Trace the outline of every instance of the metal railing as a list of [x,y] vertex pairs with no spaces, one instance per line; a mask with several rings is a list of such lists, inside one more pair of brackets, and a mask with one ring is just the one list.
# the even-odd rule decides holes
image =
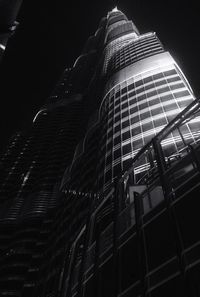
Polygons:
[[[161,186],[165,194],[170,191],[169,186],[172,188],[181,170],[186,174],[187,172],[195,171],[199,168],[200,160],[198,156],[195,152],[200,144],[200,100],[195,100],[187,107],[148,143],[139,151],[133,159],[132,165],[124,174],[118,184],[126,184],[126,187],[130,185],[129,180],[131,175],[133,177],[132,184],[140,185],[144,184],[148,187],[144,192],[144,196],[148,189],[151,191],[157,187]],[[179,162],[185,158],[185,164]]]
[[[186,183],[196,175],[200,175],[200,102],[196,99],[170,123],[154,138],[147,144],[143,147],[133,159],[132,166],[124,173],[122,177],[118,178],[116,183],[104,194],[105,200],[99,199],[99,205],[95,205],[95,209],[91,216],[93,227],[95,219],[98,217],[97,224],[105,218],[101,215],[101,211],[105,213],[104,205],[106,201],[115,204],[111,208],[113,220],[104,230],[99,229],[98,239],[91,242],[87,241],[87,245],[83,275],[83,283],[92,275],[98,274],[98,269],[101,262],[101,257],[109,250],[115,260],[116,251],[119,247],[119,239],[129,230],[134,226],[136,234],[138,234],[143,251],[142,257],[145,259],[146,255],[145,246],[145,241],[143,233],[143,217],[162,202],[168,214],[170,223],[175,231],[175,241],[178,261],[180,269],[180,273],[185,277],[185,270],[187,266],[183,257],[184,249],[175,214],[174,214],[172,205],[174,201],[184,195],[183,191],[179,191]],[[149,276],[148,267],[144,267],[142,281],[146,282]],[[74,274],[74,286],[78,279]],[[89,230],[94,233],[94,227]],[[91,219],[89,225],[91,224]]]
[[[117,218],[118,224],[117,236],[119,237],[136,224],[135,203],[131,197],[131,191],[136,193],[139,188],[139,194],[142,201],[142,211],[144,215],[154,208],[160,203],[165,200],[176,195],[176,190],[180,185],[180,180],[183,184],[191,174],[195,174],[198,168],[199,159],[194,157],[194,151],[199,147],[200,141],[200,104],[199,100],[195,100],[160,132],[160,133],[141,149],[133,159],[132,166],[123,175],[115,187],[114,194],[115,199],[124,200],[123,207],[119,209],[119,213]],[[110,223],[100,235],[100,244],[99,257],[113,244],[113,223]],[[175,133],[177,145],[175,141],[174,150],[166,150],[166,144],[171,133]],[[197,125],[190,135],[180,132],[184,126],[196,121]],[[89,247],[87,257],[90,258],[90,249]],[[92,261],[87,261],[87,268]],[[142,190],[138,187],[145,185]],[[110,195],[113,195],[112,190]]]

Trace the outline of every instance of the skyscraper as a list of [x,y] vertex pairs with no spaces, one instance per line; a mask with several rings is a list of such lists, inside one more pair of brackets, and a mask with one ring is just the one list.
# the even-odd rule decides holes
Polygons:
[[[98,76],[102,84],[100,99],[100,105],[96,112],[96,121],[94,125],[90,124],[89,131],[89,135],[84,138],[86,139],[91,137],[91,129],[96,134],[95,130],[100,128],[98,149],[96,153],[98,157],[97,177],[95,177],[95,182],[98,190],[102,189],[106,190],[117,176],[126,170],[131,164],[133,158],[140,149],[153,137],[160,131],[178,114],[195,99],[193,92],[186,78],[177,64],[170,54],[165,51],[161,43],[154,32],[150,32],[145,34],[140,34],[138,30],[131,20],[129,22],[124,14],[116,9],[110,12],[105,22],[106,29],[104,35],[103,47]],[[176,135],[171,134],[168,140],[163,144],[169,155],[174,149],[178,150],[179,142]],[[183,132],[187,134],[189,139],[194,139],[192,132],[193,127],[186,125]],[[145,163],[138,168],[138,175],[142,170],[146,170]]]
[[[198,202],[200,162],[199,157],[199,105],[187,80],[176,62],[164,48],[154,32],[140,34],[133,22],[128,20],[122,12],[115,8],[102,19],[95,34],[89,38],[82,52],[71,69],[66,69],[52,94],[36,115],[28,131],[15,134],[1,160],[2,173],[1,200],[1,264],[0,273],[1,295],[6,296],[162,296],[199,296],[198,270],[199,254],[199,236],[194,232],[188,233],[187,226],[194,230],[196,224],[192,218],[181,219],[187,212],[187,202],[190,197],[190,211],[195,212]],[[191,192],[195,197],[192,201]]]

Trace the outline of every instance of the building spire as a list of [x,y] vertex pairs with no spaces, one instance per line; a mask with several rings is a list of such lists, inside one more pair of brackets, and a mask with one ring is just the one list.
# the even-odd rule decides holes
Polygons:
[[120,11],[117,6],[118,5],[113,6],[113,8],[110,12],[109,10],[107,17],[109,17],[111,13],[112,14],[114,12],[120,12]]
[[112,10],[112,12],[114,12],[119,11],[116,5]]

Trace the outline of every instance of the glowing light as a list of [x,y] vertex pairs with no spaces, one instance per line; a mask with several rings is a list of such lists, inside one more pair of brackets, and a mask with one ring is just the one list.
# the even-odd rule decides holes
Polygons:
[[22,186],[23,187],[26,183],[28,179],[30,174],[30,169],[26,174],[23,179]]
[[119,11],[116,5],[112,10],[112,12],[116,12]]
[[6,48],[6,46],[2,44],[0,44],[0,48],[3,50],[7,49]]
[[34,123],[38,116],[43,112],[44,115],[48,115],[47,114],[45,111],[44,113],[45,109],[42,109],[38,111],[33,120],[33,124]]

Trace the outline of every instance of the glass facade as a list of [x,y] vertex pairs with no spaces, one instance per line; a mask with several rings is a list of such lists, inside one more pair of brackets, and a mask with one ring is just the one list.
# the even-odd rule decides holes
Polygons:
[[[171,55],[165,51],[155,33],[140,34],[133,22],[129,21],[123,13],[115,9],[100,21],[99,28],[88,40],[81,54],[77,59],[72,68],[66,69],[54,91],[35,116],[31,127],[24,133],[16,133],[11,140],[7,150],[0,160],[1,173],[0,240],[1,261],[0,272],[0,296],[31,296],[94,297],[121,296],[126,297],[151,296],[157,297],[164,296],[197,297],[193,289],[200,291],[199,282],[199,236],[196,229],[199,219],[199,194],[200,150],[199,141],[200,103],[195,98],[189,83]],[[186,286],[190,294],[184,294]]]
[[[102,102],[99,113],[102,129],[100,141],[101,153],[98,170],[99,174],[99,186],[106,190],[115,179],[130,166],[131,161],[138,151],[160,131],[179,113],[194,100],[194,95],[186,79],[178,66],[169,53],[165,52],[163,47],[155,33],[149,33],[140,35],[138,31],[133,29],[131,33],[127,28],[127,34],[120,35],[116,35],[114,40],[106,39],[107,45],[104,51],[104,56],[103,75],[107,79]],[[169,138],[167,143],[162,143],[166,150],[173,151],[172,146],[178,150],[178,140],[177,136],[172,134]],[[188,138],[194,138],[192,133],[193,129],[192,125],[185,125],[183,133],[188,134]],[[112,20],[116,19],[115,26],[113,30],[117,30],[117,23],[121,28],[121,21],[118,21],[116,17],[109,16]]]
[[[127,20],[126,16],[121,11],[114,11],[109,13],[105,22],[107,24],[105,28],[104,48],[101,56],[101,62],[99,66],[100,77],[105,83],[101,86],[100,107],[97,107],[99,116],[95,124],[97,127],[95,137],[98,133],[98,145],[96,141],[95,157],[97,161],[95,168],[96,175],[94,177],[94,181],[95,187],[101,191],[107,190],[114,180],[119,178],[127,169],[131,164],[133,158],[145,144],[146,144],[154,137],[175,117],[187,106],[195,99],[191,88],[187,80],[177,64],[170,54],[164,50],[163,46],[154,32],[150,32],[145,34],[140,34],[133,22]],[[169,155],[175,150],[178,151],[179,147],[180,137],[172,133],[165,142],[162,143]],[[188,139],[194,139],[193,132],[196,128],[195,123],[188,125],[186,124],[182,130],[183,135],[188,135]],[[147,161],[144,160],[144,164],[140,164],[139,172],[147,169],[146,165]],[[86,181],[82,183],[87,183],[87,174],[83,174],[81,179]],[[89,171],[94,172],[94,162],[92,162],[91,167]],[[94,144],[86,149],[92,151]],[[78,172],[85,172],[79,168]],[[84,141],[87,142],[87,136]]]

